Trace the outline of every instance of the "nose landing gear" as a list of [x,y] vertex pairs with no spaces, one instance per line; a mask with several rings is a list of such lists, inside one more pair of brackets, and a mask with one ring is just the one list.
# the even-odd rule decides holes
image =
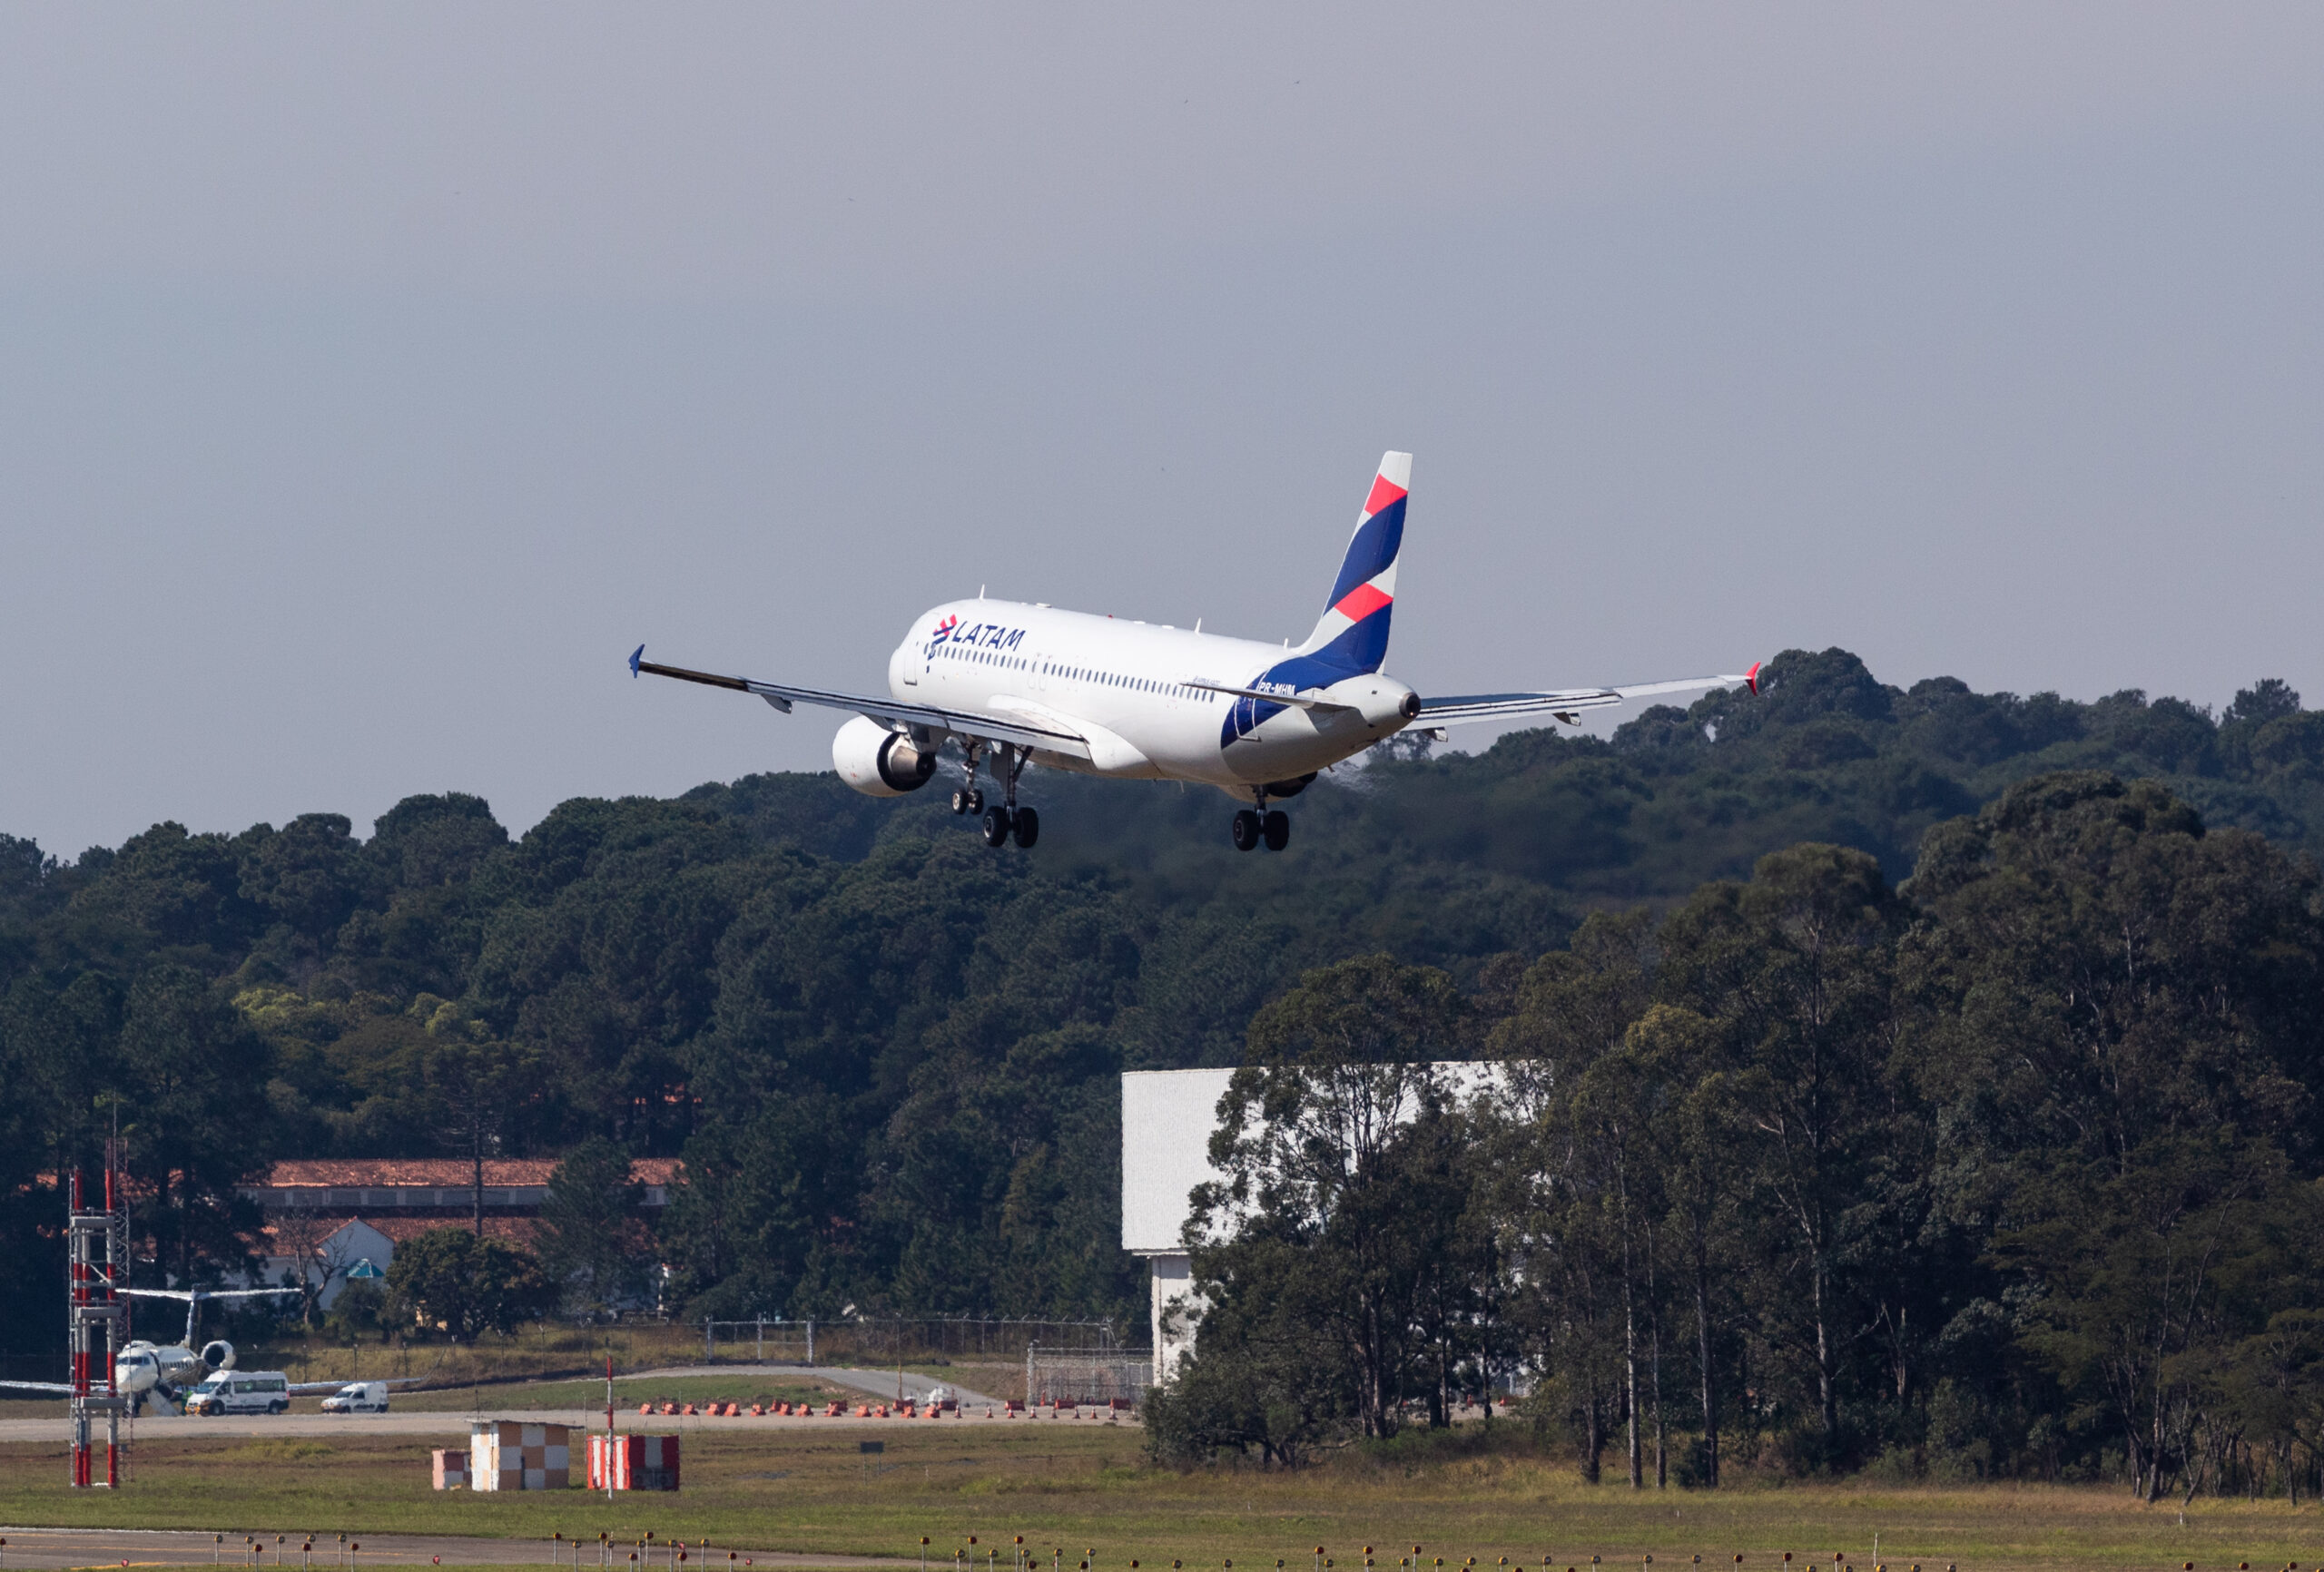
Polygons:
[[1282,850],[1287,846],[1290,831],[1289,817],[1282,811],[1266,809],[1266,794],[1264,788],[1255,789],[1256,808],[1238,811],[1231,822],[1231,839],[1237,850],[1248,851],[1264,843],[1269,850]]
[[985,797],[976,782],[982,750],[978,744],[966,747],[962,785],[954,791],[950,799],[950,810],[956,815],[974,815],[983,813]]

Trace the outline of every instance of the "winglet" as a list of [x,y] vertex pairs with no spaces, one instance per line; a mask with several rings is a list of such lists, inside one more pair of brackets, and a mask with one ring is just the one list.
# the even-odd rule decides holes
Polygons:
[[[1749,691],[1755,697],[1759,693],[1759,674],[1763,663],[1755,661],[1745,675],[1745,683]],[[636,658],[633,657],[633,668]]]
[[[639,674],[644,647],[642,643],[628,659],[627,663],[634,679]],[[1754,666],[1754,673],[1758,669]]]

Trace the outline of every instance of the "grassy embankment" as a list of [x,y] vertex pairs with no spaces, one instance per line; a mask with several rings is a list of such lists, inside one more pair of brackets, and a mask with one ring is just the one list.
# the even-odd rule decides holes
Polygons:
[[718,1546],[916,1558],[924,1534],[939,1564],[977,1535],[979,1551],[1009,1548],[1015,1535],[1072,1568],[1093,1547],[1099,1571],[1171,1565],[1308,1568],[1321,1543],[1342,1572],[1361,1567],[1366,1543],[1384,1568],[1421,1544],[1424,1572],[1508,1560],[1530,1567],[1655,1561],[1776,1568],[1787,1549],[1797,1567],[1839,1554],[1866,1572],[1878,1556],[1890,1567],[2096,1569],[2312,1566],[2324,1556],[2324,1515],[2280,1502],[2197,1502],[2181,1526],[2175,1506],[2142,1508],[2119,1488],[2017,1486],[1906,1488],[1761,1482],[1713,1493],[1581,1485],[1568,1462],[1501,1451],[1448,1458],[1347,1456],[1293,1476],[1235,1469],[1181,1473],[1142,1465],[1139,1430],[1128,1425],[1027,1420],[1022,1427],[902,1428],[883,1433],[884,1455],[862,1456],[856,1430],[812,1434],[688,1432],[685,1492],[674,1498],[436,1493],[428,1488],[423,1445],[405,1438],[241,1440],[140,1437],[133,1486],[117,1494],[69,1491],[59,1444],[0,1446],[0,1520],[19,1524],[209,1528],[231,1534],[428,1532],[525,1538],[677,1536]]

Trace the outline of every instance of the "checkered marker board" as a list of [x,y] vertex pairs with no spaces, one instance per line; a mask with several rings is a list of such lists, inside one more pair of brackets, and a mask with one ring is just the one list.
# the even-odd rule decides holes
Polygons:
[[512,1421],[476,1421],[472,1427],[469,1454],[470,1488],[477,1490],[537,1490],[566,1488],[570,1482],[568,1426],[552,1424],[535,1424]]
[[680,1487],[680,1448],[678,1436],[621,1435],[610,1437],[592,1434],[588,1439],[588,1481],[590,1489],[676,1491]]
[[433,1488],[438,1490],[467,1488],[468,1481],[468,1452],[454,1449],[438,1449],[431,1450],[431,1463]]

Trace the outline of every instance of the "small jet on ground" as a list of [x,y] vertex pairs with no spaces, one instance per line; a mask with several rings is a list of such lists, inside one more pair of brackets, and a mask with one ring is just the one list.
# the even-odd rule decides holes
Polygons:
[[[1426,697],[1383,673],[1410,485],[1411,455],[1384,455],[1317,624],[1296,649],[1132,621],[984,598],[947,603],[921,614],[890,656],[886,696],[852,695],[646,663],[642,644],[627,660],[630,670],[756,695],[784,714],[802,703],[855,712],[833,738],[833,763],[848,785],[871,796],[895,797],[928,785],[949,747],[962,774],[950,802],[955,814],[980,814],[987,843],[1033,846],[1039,828],[1036,810],[1017,804],[1019,777],[1028,762],[1098,776],[1206,782],[1248,802],[1230,822],[1236,847],[1284,849],[1290,820],[1269,802],[1295,796],[1326,769],[1411,726],[1440,737],[1449,725],[1547,715],[1574,725],[1581,712],[1642,698],[1720,687],[1757,688],[1758,671],[1622,686]],[[989,760],[1003,801],[988,808],[977,777]]]
[[[187,1390],[215,1371],[234,1370],[237,1357],[233,1345],[222,1338],[194,1346],[199,1305],[203,1302],[300,1293],[297,1288],[232,1290],[156,1290],[130,1288],[119,1291],[131,1297],[184,1301],[188,1308],[183,1340],[172,1345],[140,1339],[129,1341],[116,1353],[113,1372],[114,1392],[127,1399],[132,1415],[149,1410],[173,1415],[182,1412]],[[67,1383],[0,1381],[0,1389],[70,1396],[74,1390]],[[291,1385],[290,1391],[334,1390],[342,1383],[324,1382]]]

